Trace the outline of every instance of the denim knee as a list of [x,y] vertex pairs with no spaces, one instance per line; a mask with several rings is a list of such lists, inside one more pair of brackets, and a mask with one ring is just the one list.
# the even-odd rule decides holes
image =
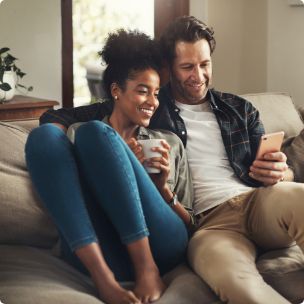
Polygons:
[[86,123],[82,125],[76,130],[75,135],[75,143],[80,144],[80,146],[82,141],[83,141],[87,144],[88,139],[92,139],[95,140],[96,138],[96,134],[105,134],[105,133],[109,134],[109,132],[113,134],[117,133],[116,132],[115,130],[103,122],[98,120],[94,120]]
[[[66,147],[67,145],[70,146],[70,143],[66,135],[63,130],[53,124],[49,123],[38,127],[32,130],[27,139],[25,147],[25,153],[27,158],[33,156],[39,155],[43,155],[51,153],[59,154],[61,153],[62,148]],[[59,149],[58,153],[56,152],[58,147]]]

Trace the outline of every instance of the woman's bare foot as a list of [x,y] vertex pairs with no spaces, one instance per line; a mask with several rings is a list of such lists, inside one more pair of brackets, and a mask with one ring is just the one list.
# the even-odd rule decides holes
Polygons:
[[166,287],[161,278],[158,269],[153,267],[152,269],[143,269],[143,271],[137,275],[136,280],[134,291],[135,294],[142,303],[150,303],[155,301],[159,299],[164,291],[165,291]]
[[119,283],[115,280],[114,276],[110,275],[111,276],[105,277],[106,276],[99,277],[99,275],[93,275],[92,278],[99,293],[100,298],[105,302],[108,304],[141,304],[141,302],[135,295],[132,291],[122,288]]
[[93,281],[98,291],[100,298],[108,304],[141,304],[140,300],[136,297],[134,293],[123,288],[120,285],[116,280],[113,273],[108,266],[105,261],[102,253],[100,248],[98,244],[94,242],[77,249],[75,253],[86,267],[90,273]]

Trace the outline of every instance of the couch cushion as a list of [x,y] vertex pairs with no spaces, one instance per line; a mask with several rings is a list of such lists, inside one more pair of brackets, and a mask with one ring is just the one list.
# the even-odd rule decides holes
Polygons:
[[304,182],[304,130],[302,130],[298,135],[292,138],[287,139],[284,143],[282,149],[282,151],[286,154],[288,161],[289,164],[292,168],[294,173],[294,177],[296,182]]
[[3,303],[16,304],[84,304],[99,304],[104,303],[96,298],[96,291],[90,279],[86,276],[80,273],[63,261],[51,255],[46,251],[24,246],[2,246],[0,248],[0,298]]
[[262,122],[263,122],[266,132],[270,133],[283,130],[285,133],[285,138],[297,135],[304,127],[304,125],[298,113],[290,96],[286,94],[282,93],[259,93],[255,94],[246,94],[241,96],[248,100],[259,110]]
[[292,246],[292,247],[279,250],[271,251],[261,255],[257,263],[257,267],[262,275],[265,281],[269,284],[281,294],[286,298],[293,303],[300,303],[304,298],[304,256],[302,252],[298,246]]
[[223,303],[214,293],[206,283],[198,276],[185,265],[183,264],[177,267],[170,272],[165,275],[163,279],[168,287],[166,291],[163,295],[160,300],[154,303],[161,304],[175,303],[190,304],[198,303],[205,304],[218,304]]
[[6,123],[0,122],[0,140],[1,144],[0,153],[0,208],[1,212],[0,219],[0,244],[19,244],[50,248],[56,241],[58,237],[56,229],[44,211],[38,199],[33,190],[31,182],[26,167],[24,155],[24,146],[29,132],[21,127],[17,127]]

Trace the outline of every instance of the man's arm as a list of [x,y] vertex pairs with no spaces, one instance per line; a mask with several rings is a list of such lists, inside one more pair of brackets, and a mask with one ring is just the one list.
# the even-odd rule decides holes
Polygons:
[[106,115],[110,115],[112,111],[113,106],[110,101],[105,101],[101,103],[99,102],[91,105],[83,106],[72,108],[63,108],[55,110],[52,109],[45,112],[40,118],[40,125],[47,123],[53,123],[62,128],[68,129],[69,126],[75,123],[80,122],[85,122],[93,120],[102,120]]

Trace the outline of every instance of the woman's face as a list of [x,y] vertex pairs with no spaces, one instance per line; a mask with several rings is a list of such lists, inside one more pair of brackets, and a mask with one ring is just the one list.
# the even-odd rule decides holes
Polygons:
[[123,90],[120,88],[117,89],[117,94],[114,92],[113,96],[117,95],[117,99],[115,101],[114,111],[118,112],[121,119],[124,119],[125,124],[137,125],[147,127],[149,124],[152,116],[157,108],[159,104],[158,97],[160,82],[159,74],[155,70],[151,69],[147,69],[147,70],[136,72],[133,79],[127,79],[125,85],[125,89]]

